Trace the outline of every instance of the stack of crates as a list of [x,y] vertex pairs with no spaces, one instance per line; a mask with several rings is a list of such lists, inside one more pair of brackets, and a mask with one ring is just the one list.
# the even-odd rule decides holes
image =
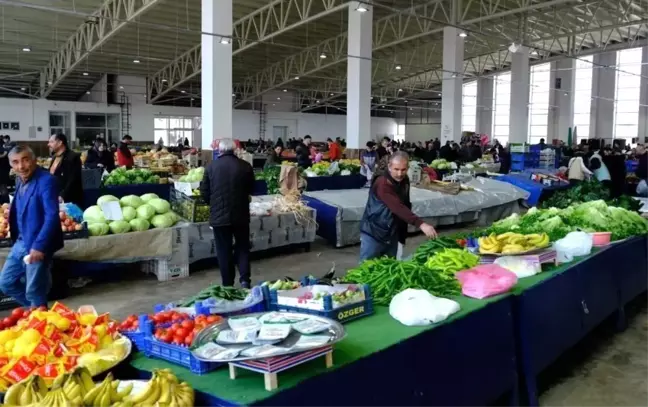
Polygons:
[[540,165],[540,147],[537,145],[532,145],[524,143],[511,146],[511,171],[524,171],[525,169],[538,168]]

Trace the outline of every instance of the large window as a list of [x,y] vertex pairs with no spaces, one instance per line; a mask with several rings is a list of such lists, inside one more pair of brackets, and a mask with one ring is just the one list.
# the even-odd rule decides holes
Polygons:
[[96,137],[104,138],[109,143],[119,141],[120,124],[119,122],[120,114],[105,114],[83,113],[76,113],[76,137],[79,146],[87,147],[92,145]]
[[528,141],[532,144],[537,144],[543,137],[546,141],[547,138],[550,85],[550,63],[543,64],[532,66],[530,70],[530,91],[529,99],[530,103],[529,112],[529,122]]
[[617,52],[617,72],[615,98],[615,107],[614,138],[623,139],[629,144],[632,138],[638,137],[639,106],[641,74],[642,48],[635,48]]
[[592,91],[593,69],[593,56],[589,56],[577,59],[576,64],[574,92],[574,125],[577,129],[577,136],[578,140],[590,138],[590,119]]
[[493,127],[492,137],[497,140],[503,145],[507,145],[509,138],[510,99],[511,83],[511,73],[509,72],[495,76],[494,91]]
[[196,118],[189,116],[156,116],[154,119],[154,142],[157,143],[161,140],[165,146],[176,146],[186,138],[187,138],[191,146],[193,142],[194,122]]
[[462,99],[462,131],[467,131],[476,132],[477,103],[477,81],[472,81],[463,84]]

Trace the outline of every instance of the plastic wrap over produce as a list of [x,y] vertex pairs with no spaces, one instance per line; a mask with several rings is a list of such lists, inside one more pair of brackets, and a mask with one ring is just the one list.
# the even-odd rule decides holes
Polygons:
[[[314,242],[316,233],[315,210],[309,208],[305,215],[310,221],[299,223],[293,213],[275,213],[265,216],[252,216],[250,223],[250,243],[252,252],[290,245]],[[208,224],[209,223],[193,223],[188,226],[188,256],[190,264],[199,260],[216,257],[216,251],[213,233]],[[264,211],[264,205],[255,205],[255,211]]]
[[455,202],[456,208],[459,213],[471,211],[475,211],[519,200],[528,198],[529,194],[528,192],[509,183],[499,181],[492,179],[482,177],[478,177],[464,184],[475,189],[474,191],[461,191],[455,198]]
[[[244,300],[228,300],[221,298],[210,297],[202,301],[202,306],[209,308],[210,314],[218,314],[236,312],[251,307],[260,303],[264,300],[263,291],[260,286],[254,286]],[[192,307],[178,307],[176,303],[170,303],[165,306],[165,310],[175,310],[181,312],[185,312],[191,315],[195,314],[195,309]]]

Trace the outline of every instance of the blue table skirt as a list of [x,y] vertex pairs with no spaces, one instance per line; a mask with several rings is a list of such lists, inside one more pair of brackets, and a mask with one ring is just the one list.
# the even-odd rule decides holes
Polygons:
[[529,178],[530,174],[508,174],[506,175],[497,176],[496,179],[500,181],[507,182],[531,193],[527,199],[527,204],[534,206],[538,204],[543,194],[546,193],[558,190],[570,188],[570,183],[561,183],[557,185],[550,186],[544,185],[542,183],[533,181]]
[[338,210],[337,206],[330,205],[318,199],[306,195],[302,195],[302,199],[306,202],[308,206],[316,210],[316,221],[318,225],[317,231],[317,235],[325,239],[330,244],[335,247],[337,247],[337,218]]
[[253,191],[253,195],[255,196],[266,195],[268,194],[268,190],[267,183],[263,180],[256,180],[254,184]]
[[[269,397],[252,405],[267,406],[369,406],[474,405],[488,405],[510,390],[513,404],[517,406],[517,379],[514,338],[510,297],[505,297],[450,323],[424,332],[395,345],[349,364],[305,380],[295,387],[268,393]],[[213,406],[234,406],[238,404],[202,392],[196,392],[196,405]],[[133,368],[128,378],[148,379],[151,373]]]
[[90,206],[95,205],[99,197],[106,195],[112,195],[119,198],[129,195],[137,195],[139,196],[148,193],[156,193],[161,199],[170,200],[170,189],[173,184],[139,184],[135,185],[113,186],[96,189],[88,189],[84,190],[84,209]]

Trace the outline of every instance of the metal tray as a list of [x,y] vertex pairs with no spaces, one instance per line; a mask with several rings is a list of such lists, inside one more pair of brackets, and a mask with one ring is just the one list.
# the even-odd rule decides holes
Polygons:
[[[342,340],[346,336],[346,332],[342,324],[332,319],[310,314],[293,312],[271,311],[262,312],[238,315],[234,318],[253,317],[258,318],[265,314],[274,313],[290,316],[296,316],[325,322],[329,324],[329,329],[316,335],[328,335],[332,338],[328,343],[308,348],[288,349],[284,352],[274,354],[266,356],[240,357],[225,360],[219,359],[210,359],[199,356],[193,350],[211,341],[220,331],[230,329],[228,323],[228,318],[206,327],[195,337],[191,347],[192,354],[196,359],[207,362],[217,362],[224,363],[251,360],[265,359],[310,351],[316,349],[332,345]],[[287,339],[275,345],[280,347],[282,343],[297,341],[302,334],[293,329]],[[236,347],[241,345],[220,345],[226,347]]]

